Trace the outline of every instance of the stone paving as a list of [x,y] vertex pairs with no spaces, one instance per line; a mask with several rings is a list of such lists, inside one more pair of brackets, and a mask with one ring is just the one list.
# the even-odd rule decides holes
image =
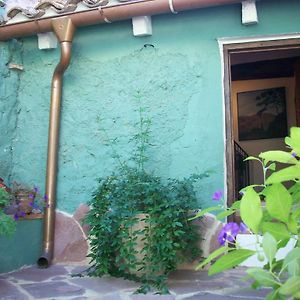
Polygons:
[[98,278],[82,277],[72,277],[71,274],[75,274],[85,269],[86,267],[63,265],[54,265],[47,269],[39,269],[35,266],[25,267],[16,271],[4,274],[0,274],[0,300],[29,300],[33,299],[64,300],[173,300],[226,300],[232,299],[236,300],[255,299],[263,299],[269,291],[265,290],[254,291],[248,288],[249,283],[242,279],[245,276],[244,269],[236,269],[210,278],[205,271],[198,272],[187,270],[177,271],[170,275],[169,281],[170,295],[159,295],[148,293],[147,295],[133,294],[139,284],[130,281],[117,278],[107,277]]

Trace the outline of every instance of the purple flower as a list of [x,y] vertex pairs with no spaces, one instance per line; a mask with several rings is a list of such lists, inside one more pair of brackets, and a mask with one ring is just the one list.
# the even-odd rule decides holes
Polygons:
[[212,200],[216,201],[220,201],[222,199],[223,195],[222,191],[220,190],[219,190],[215,192],[214,193],[212,197]]
[[34,203],[33,202],[29,202],[29,204],[32,208],[34,205]]
[[33,190],[34,190],[35,193],[39,193],[39,191],[40,191],[38,186],[34,186]]
[[248,228],[242,221],[240,224],[240,232],[243,233],[247,233],[248,232]]
[[293,152],[291,154],[295,159],[297,157],[297,153]]
[[35,195],[34,194],[30,194],[27,196],[31,199],[34,199],[35,197]]
[[48,196],[46,194],[43,196],[43,200],[46,201],[48,200]]
[[225,224],[221,230],[218,236],[218,240],[220,244],[220,245],[224,245],[226,241],[233,242],[235,241],[235,238],[238,233],[239,233],[240,229],[239,225],[238,224],[233,222],[228,222],[230,223]]
[[27,214],[23,211],[19,211],[14,214],[14,219],[17,220],[21,217],[25,217],[26,215]]

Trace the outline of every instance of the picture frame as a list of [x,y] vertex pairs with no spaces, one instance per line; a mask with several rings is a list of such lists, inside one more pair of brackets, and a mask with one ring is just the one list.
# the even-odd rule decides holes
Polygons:
[[263,89],[239,92],[237,94],[238,125],[238,136],[240,141],[265,139],[284,138],[288,133],[287,115],[286,96],[286,87],[273,87]]

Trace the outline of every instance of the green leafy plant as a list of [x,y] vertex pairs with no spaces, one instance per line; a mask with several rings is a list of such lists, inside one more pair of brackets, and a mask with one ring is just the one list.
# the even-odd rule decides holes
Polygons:
[[91,247],[91,266],[88,273],[94,276],[101,276],[105,274],[131,279],[142,283],[137,292],[145,293],[154,287],[161,293],[168,293],[166,282],[168,274],[175,269],[180,262],[187,260],[191,261],[200,256],[200,251],[197,246],[199,235],[195,227],[187,220],[192,209],[197,209],[197,199],[193,184],[197,180],[209,175],[193,175],[182,180],[176,179],[163,179],[153,173],[146,170],[145,165],[148,159],[151,119],[144,117],[145,109],[141,104],[141,97],[137,95],[139,106],[138,110],[139,120],[135,125],[137,132],[133,137],[136,146],[131,159],[125,163],[116,152],[111,138],[109,144],[112,148],[113,156],[119,163],[118,169],[109,176],[99,179],[99,185],[90,202],[91,209],[86,219],[86,223],[90,225],[89,239]]
[[[269,151],[261,153],[258,158],[249,156],[246,160],[254,160],[261,164],[265,182],[261,185],[250,185],[241,190],[243,198],[218,216],[225,216],[239,211],[243,223],[239,225],[235,223],[229,223],[224,226],[219,235],[219,242],[223,246],[214,252],[197,267],[199,269],[219,257],[209,270],[209,274],[212,275],[231,268],[239,264],[255,254],[260,261],[268,261],[263,268],[248,268],[247,273],[254,281],[252,287],[268,287],[273,289],[265,299],[300,299],[300,181],[300,127],[291,127],[290,136],[285,138],[285,142],[290,151]],[[245,223],[249,232],[257,236],[256,250],[243,249],[236,241],[236,236],[241,230],[245,230]],[[284,259],[278,259],[277,254],[280,249],[285,247],[288,243],[292,245],[292,249],[287,254]],[[222,209],[220,205],[211,209],[211,211]],[[203,211],[198,213],[196,217],[203,216]],[[279,164],[282,168],[278,169]]]
[[0,188],[0,236],[10,236],[14,233],[16,226],[16,224],[12,217],[4,213],[4,207],[7,206],[10,202],[11,195],[3,188]]

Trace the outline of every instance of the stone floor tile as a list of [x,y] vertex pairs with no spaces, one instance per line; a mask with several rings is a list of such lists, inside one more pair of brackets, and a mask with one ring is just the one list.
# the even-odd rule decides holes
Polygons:
[[198,294],[193,296],[189,296],[185,298],[182,299],[187,300],[250,300],[250,298],[248,299],[237,297],[237,298],[235,297],[219,295],[207,293],[200,293]]
[[15,287],[15,286],[8,282],[2,279],[0,279],[0,299],[3,300],[26,300],[29,298]]
[[40,299],[52,297],[66,297],[83,295],[86,291],[81,287],[75,285],[71,285],[66,282],[60,281],[56,281],[58,282],[45,282],[26,284],[21,284],[21,287],[27,291],[32,297],[36,299]]
[[63,266],[59,265],[53,265],[46,269],[43,269],[36,267],[38,266],[33,266],[21,269],[20,270],[13,273],[9,273],[9,276],[14,278],[16,279],[35,282],[39,282],[47,280],[52,277],[58,276],[61,275],[65,275],[68,273],[66,269]]
[[76,266],[71,269],[71,274],[78,274],[82,273],[86,274],[86,270],[90,267],[85,265],[83,266]]
[[179,280],[178,281],[184,280],[182,281],[191,280],[205,280],[210,281],[223,276],[220,274],[212,276],[208,276],[207,271],[202,271],[184,270],[179,270],[172,272],[169,276],[169,281]]
[[145,295],[143,294],[133,294],[129,295],[129,299],[134,300],[175,300],[175,296],[173,295],[165,295],[149,294],[149,293]]
[[69,278],[69,275],[65,275],[67,276],[56,276],[51,278],[51,281],[61,281],[65,280]]
[[230,286],[230,283],[223,282],[205,281],[196,281],[178,282],[174,282],[176,281],[169,283],[169,290],[174,292],[175,294],[180,295],[203,291],[217,291],[223,289],[228,286]]
[[115,293],[111,294],[106,294],[103,298],[103,300],[121,300],[125,299],[121,297],[119,293]]
[[96,292],[103,293],[112,293],[112,292],[124,289],[133,288],[137,288],[138,284],[134,282],[131,281],[118,278],[108,277],[97,278],[91,277],[85,277],[83,278],[73,278],[69,280],[69,282],[94,291]]
[[248,287],[238,289],[234,291],[226,293],[226,296],[230,296],[234,297],[238,296],[249,297],[258,297],[265,298],[268,293],[270,293],[271,289],[261,289],[255,290],[250,288],[248,284]]

